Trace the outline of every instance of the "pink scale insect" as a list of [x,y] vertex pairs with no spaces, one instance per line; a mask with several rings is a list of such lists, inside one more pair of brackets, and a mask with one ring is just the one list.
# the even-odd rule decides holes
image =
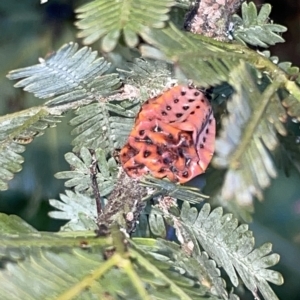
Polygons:
[[182,183],[187,182],[196,176],[205,172],[213,156],[215,145],[216,126],[211,105],[204,93],[196,88],[178,85],[170,89],[161,95],[155,98],[147,100],[142,106],[136,118],[134,127],[131,132],[127,142],[120,152],[120,161],[125,171],[130,177],[139,178],[147,173],[157,178],[167,177],[171,181]]

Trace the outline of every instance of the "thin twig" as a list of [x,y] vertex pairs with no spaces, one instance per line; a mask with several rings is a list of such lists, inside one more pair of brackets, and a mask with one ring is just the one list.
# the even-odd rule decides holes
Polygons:
[[120,263],[123,259],[119,254],[115,254],[108,260],[102,264],[97,268],[80,280],[75,284],[68,289],[63,293],[56,298],[58,300],[70,300],[78,297],[79,296],[90,287],[94,284],[107,272],[112,268]]
[[97,159],[96,159],[94,150],[90,150],[92,157],[92,161],[90,167],[90,176],[92,185],[93,193],[95,198],[97,211],[97,215],[98,217],[102,214],[103,210],[102,209],[101,198],[98,184],[97,179],[98,168]]

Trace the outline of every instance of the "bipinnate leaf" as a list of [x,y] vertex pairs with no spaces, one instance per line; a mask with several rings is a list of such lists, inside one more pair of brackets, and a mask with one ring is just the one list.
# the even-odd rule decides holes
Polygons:
[[[271,61],[287,74],[289,81],[286,82],[287,90],[281,89],[279,93],[280,97],[282,100],[282,104],[286,109],[287,114],[293,117],[297,118],[298,122],[300,119],[300,97],[299,88],[300,80],[299,67],[292,65],[292,63],[287,61],[283,62],[280,62],[279,57],[275,56],[271,56],[270,51],[266,50],[258,53],[262,55],[267,58]],[[283,118],[282,113],[278,118]],[[293,84],[292,90],[289,90],[292,84]],[[295,121],[295,119],[292,120]]]
[[8,260],[15,262],[26,259],[31,255],[35,255],[42,249],[57,252],[65,251],[67,252],[72,249],[80,248],[83,242],[89,245],[89,247],[94,246],[99,246],[106,243],[102,240],[96,241],[94,231],[90,231],[53,233],[39,232],[17,216],[1,214],[0,217],[0,223],[2,230],[0,233],[1,242],[0,249],[0,261],[2,264]]
[[149,217],[149,226],[151,230],[152,233],[156,236],[163,238],[166,236],[166,229],[163,217],[159,214],[156,214],[152,211],[151,210]]
[[60,201],[55,199],[50,199],[49,202],[51,206],[58,210],[49,212],[49,216],[55,219],[68,220],[68,222],[60,229],[63,231],[73,231],[92,230],[96,230],[97,228],[96,222],[97,216],[96,202],[95,199],[83,194],[81,194],[78,192],[73,192],[69,190],[66,190],[65,194],[60,194]]
[[114,104],[109,102],[107,103],[93,103],[84,107],[80,107],[76,112],[76,116],[69,123],[76,128],[72,130],[71,134],[76,136],[72,142],[74,146],[73,151],[78,152],[83,146],[94,150],[101,147],[106,153],[112,153],[113,149],[122,147],[127,139],[134,122],[135,111],[131,108],[125,108],[120,105],[122,104]]
[[280,83],[266,81],[265,86],[256,83],[260,81],[257,76],[250,67],[243,63],[232,71],[230,82],[236,91],[227,104],[228,116],[223,118],[222,123],[222,129],[216,141],[216,150],[213,162],[216,167],[228,169],[226,173],[221,193],[221,198],[228,201],[235,201],[243,206],[252,206],[253,196],[263,199],[262,190],[270,185],[271,179],[275,177],[277,173],[270,154],[268,150],[274,150],[278,144],[277,131],[282,135],[286,135],[286,130],[282,123],[286,118],[286,114],[279,97],[277,93]]
[[[183,274],[183,270],[190,276],[197,278],[199,278],[200,283],[208,287],[211,293],[218,296],[223,299],[227,299],[229,297],[228,293],[226,289],[225,281],[220,277],[222,272],[218,269],[214,260],[210,259],[206,252],[201,252],[192,256],[187,255],[184,251],[178,244],[161,239],[157,239],[155,246],[156,246],[154,254],[163,254],[167,256],[173,263],[175,267],[180,268]],[[239,299],[236,295],[230,294],[231,299]],[[143,241],[141,239],[139,242]]]
[[2,213],[0,213],[0,235],[11,235],[15,234],[32,233],[37,233],[37,230],[27,223],[22,219],[18,216],[14,215],[9,215]]
[[53,98],[45,103],[49,106],[55,106],[73,102],[86,101],[87,103],[92,101],[97,100],[101,97],[109,94],[120,86],[119,78],[117,74],[112,74],[104,75],[108,70],[111,65],[102,58],[97,58],[97,52],[88,47],[84,47],[78,50],[78,44],[72,42],[62,46],[59,50],[53,53],[44,59],[40,59],[40,64],[11,71],[7,77],[12,80],[21,79],[14,87],[21,87],[25,90],[32,93],[37,97],[44,99]]
[[61,112],[55,112],[46,107],[35,107],[25,110],[0,117],[0,190],[6,190],[8,186],[7,182],[13,178],[15,173],[21,171],[24,159],[20,154],[25,151],[25,145],[31,143],[35,137],[43,135],[47,128],[56,126],[56,123],[60,122],[61,117],[60,116]]
[[82,6],[76,10],[79,21],[76,24],[81,31],[78,36],[84,39],[84,44],[91,44],[100,39],[102,39],[101,44],[104,51],[108,52],[114,49],[121,35],[123,35],[125,43],[130,47],[135,47],[139,41],[138,37],[142,29],[146,26],[156,28],[160,28],[164,27],[165,23],[169,18],[168,12],[175,4],[175,0],[159,0],[147,1],[143,0],[129,1],[131,0],[117,1],[95,0]]
[[181,213],[181,218],[185,230],[192,236],[192,240],[197,240],[210,257],[215,260],[218,266],[224,268],[234,286],[238,286],[238,274],[248,289],[254,294],[259,290],[266,300],[277,300],[278,298],[270,287],[268,281],[278,285],[283,284],[283,279],[280,273],[267,269],[278,263],[279,259],[279,254],[271,253],[272,247],[271,243],[267,243],[254,250],[254,238],[252,232],[248,230],[248,225],[244,224],[238,226],[238,220],[230,214],[223,215],[222,207],[211,211],[209,203],[204,205],[196,218],[195,217],[194,208],[190,208],[188,203],[184,202]]
[[[177,80],[172,78],[172,73],[171,68],[169,64],[162,60],[148,60],[143,58],[135,59],[133,63],[127,63],[124,69],[118,69],[122,77],[125,77],[124,80],[131,88],[133,90],[132,93],[141,103],[162,93],[166,89],[171,87]],[[136,95],[134,95],[135,91]]]
[[269,16],[271,12],[271,5],[267,3],[262,5],[258,14],[256,6],[253,2],[247,3],[243,1],[242,7],[242,18],[237,15],[234,16],[232,21],[234,25],[234,30],[233,35],[235,39],[243,43],[247,43],[254,46],[267,47],[270,45],[273,45],[280,42],[284,42],[284,40],[279,34],[288,30],[285,26],[275,24],[270,21]]
[[172,182],[167,179],[163,179],[163,180],[155,178],[151,176],[145,176],[143,180],[140,181],[141,186],[150,187],[155,189],[153,196],[162,195],[167,195],[171,197],[192,203],[198,203],[202,201],[209,196],[202,194],[198,188],[185,186],[177,184]]
[[[148,42],[148,44],[155,46],[164,55],[164,59],[172,61],[175,63],[176,67],[175,71],[182,75],[183,79],[192,79],[194,83],[205,88],[211,85],[216,85],[227,80],[231,69],[238,64],[239,60],[238,55],[231,51],[227,51],[218,43],[206,37],[189,34],[179,30],[175,25],[170,22],[167,27],[163,29],[145,28],[142,34],[143,39]],[[158,57],[152,55],[158,54],[147,45],[141,45],[141,51],[144,56],[158,59]],[[159,59],[161,59],[161,54],[159,54]]]
[[[66,154],[65,157],[66,160],[70,165],[72,169],[71,171],[65,171],[57,173],[55,177],[59,179],[69,179],[65,182],[65,186],[69,188],[74,188],[78,192],[84,192],[88,194],[92,194],[92,181],[91,176],[95,175],[98,184],[101,197],[107,196],[112,190],[116,179],[117,173],[117,166],[116,161],[112,158],[106,159],[106,155],[104,151],[100,148],[96,149],[95,151],[91,151],[84,147],[80,151],[80,157],[71,152]],[[96,170],[96,174],[93,174],[94,171],[91,169],[94,163],[100,170]]]
[[299,99],[298,99],[291,94],[286,94],[283,100],[283,104],[287,109],[287,113],[291,116],[297,118],[298,121],[300,121],[300,103]]
[[[147,299],[180,299],[191,300],[197,299],[202,300],[206,299],[215,300],[222,298],[216,296],[204,285],[199,285],[197,278],[182,274],[173,268],[173,264],[164,255],[156,256],[147,254],[155,249],[155,240],[148,240],[148,252],[144,251],[140,246],[126,240],[119,230],[113,229],[112,238],[102,237],[95,238],[95,234],[91,232],[66,232],[58,234],[53,233],[27,234],[20,236],[14,235],[2,238],[2,242],[0,246],[0,261],[5,263],[0,271],[0,292],[2,300],[15,299],[100,299],[119,299],[123,297],[134,300]],[[29,275],[32,284],[27,284]]]

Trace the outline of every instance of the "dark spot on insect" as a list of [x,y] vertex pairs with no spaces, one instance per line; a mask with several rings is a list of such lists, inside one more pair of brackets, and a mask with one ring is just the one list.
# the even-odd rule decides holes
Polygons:
[[195,111],[194,111],[190,113],[191,115],[195,114]]
[[199,109],[200,108],[199,104],[197,107],[196,105],[196,109]]
[[201,102],[204,103],[204,99],[201,99]]
[[189,147],[189,143],[185,140],[183,140],[181,144],[182,147]]
[[179,148],[178,151],[179,156],[182,158],[184,158],[184,156],[183,149],[181,148]]
[[171,166],[170,165],[169,170],[174,173],[177,172],[179,171],[175,168],[177,167]]
[[189,109],[189,106],[183,106],[182,109],[186,111],[187,110]]
[[183,114],[179,113],[177,113],[176,116],[178,118],[182,117]]
[[209,119],[209,124],[213,123],[212,122],[212,119]]
[[153,119],[151,118],[147,118],[149,119],[147,120],[151,122]]
[[165,171],[165,169],[164,168],[160,168],[158,171],[158,173],[164,173]]
[[146,130],[140,130],[139,133],[139,135],[142,135],[140,136],[144,135],[145,131]]
[[204,147],[204,145],[202,144],[200,144],[200,148],[203,149]]
[[195,96],[199,96],[200,92],[198,91],[197,90],[194,94]]
[[168,134],[168,138],[171,139],[173,139],[174,138],[172,134]]
[[158,126],[154,126],[156,127],[153,127],[152,131],[157,132],[162,132],[162,129]]
[[174,103],[178,103],[179,101],[178,97],[177,99],[176,97],[174,100]]
[[138,142],[140,141],[140,139],[136,137],[135,136],[135,141]]
[[209,133],[209,129],[207,127],[206,132],[207,135]]
[[193,87],[192,86],[188,86],[189,89],[193,89]]
[[157,152],[156,150],[157,154],[161,156],[163,152],[163,149],[161,147],[157,147]]
[[160,113],[164,116],[167,116],[167,113],[164,111],[163,111]]
[[206,137],[203,137],[203,143],[207,142],[206,141]]
[[164,164],[169,164],[170,162],[171,161],[167,158],[164,158],[163,161]]
[[152,140],[147,136],[146,135],[145,140],[146,144],[153,144]]
[[150,156],[151,154],[151,152],[147,150],[145,150],[143,154],[143,157],[146,158]]
[[136,167],[139,169],[142,169],[146,166],[144,164],[140,164]]
[[171,110],[171,106],[166,106],[167,111],[168,110]]
[[187,178],[189,174],[188,173],[187,171],[186,171],[182,173],[182,176],[185,178]]
[[181,91],[181,95],[183,96],[186,95],[186,91]]
[[195,101],[195,99],[188,99],[188,103],[189,101],[190,103]]
[[145,104],[149,104],[149,100],[148,100],[143,103]]
[[[136,166],[130,166],[132,167],[127,167],[123,169],[126,171],[127,175],[128,173],[133,171],[136,175],[137,173]],[[137,162],[133,161],[134,164],[137,164],[135,163]]]
[[184,135],[183,137],[181,134],[180,139],[180,143],[182,144],[179,144],[183,147],[188,147],[189,145],[188,141],[185,139],[188,138]]

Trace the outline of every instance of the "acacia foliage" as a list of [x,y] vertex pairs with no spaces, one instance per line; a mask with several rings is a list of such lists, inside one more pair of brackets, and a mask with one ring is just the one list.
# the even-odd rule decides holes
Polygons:
[[[299,70],[288,63],[275,63],[269,55],[248,49],[247,44],[265,47],[284,40],[278,34],[286,29],[282,26],[269,23],[270,5],[264,5],[258,13],[253,3],[243,4],[241,17],[236,17],[236,43],[226,43],[182,31],[178,25],[180,17],[179,11],[186,11],[184,1],[134,1],[111,1],[95,0],[77,9],[79,34],[85,44],[90,44],[98,41],[105,52],[117,51],[126,45],[128,54],[145,56],[126,64],[120,50],[121,64],[113,65],[91,48],[71,42],[66,44],[36,65],[11,71],[7,77],[19,81],[14,85],[30,92],[43,101],[41,105],[0,118],[0,189],[8,189],[7,183],[21,168],[25,146],[50,127],[64,119],[65,112],[74,111],[75,116],[71,121],[73,140],[73,151],[64,156],[72,169],[55,174],[57,178],[66,179],[65,185],[68,189],[60,197],[62,201],[51,199],[50,204],[57,209],[49,214],[54,218],[69,220],[59,233],[39,233],[16,217],[1,215],[2,243],[0,250],[2,263],[0,290],[6,300],[12,295],[17,299],[34,299],[46,297],[92,299],[96,295],[102,297],[140,299],[239,299],[228,291],[219,268],[224,268],[233,286],[237,286],[239,277],[258,300],[257,290],[267,299],[278,299],[268,283],[283,284],[282,276],[278,272],[267,269],[278,262],[279,256],[271,252],[269,243],[254,249],[254,237],[246,224],[238,225],[238,221],[232,214],[223,214],[221,207],[211,211],[209,204],[190,207],[203,201],[216,201],[229,207],[235,207],[234,213],[247,219],[255,197],[262,198],[264,189],[276,175],[276,166],[271,155],[279,146],[292,155],[295,147],[285,146],[285,139],[280,137],[289,134],[289,128],[284,124],[289,114],[300,119],[298,75]],[[120,168],[114,154],[115,149],[122,147],[133,125],[135,116],[144,100],[159,94],[179,80],[186,83],[190,79],[196,85],[204,87],[213,86],[213,104],[217,121],[222,120],[216,144],[217,148],[207,181],[207,197],[197,188],[182,186],[163,180],[145,178],[139,183],[146,196],[133,200],[127,192],[126,199],[118,192],[126,190],[126,185],[122,185]],[[118,208],[112,226],[111,239],[103,238],[94,239],[98,220],[95,187],[100,193],[102,206]],[[156,207],[149,205],[140,216],[134,240],[124,237],[114,226],[124,224],[141,202],[144,203],[151,198]],[[169,226],[175,229],[177,243],[148,238],[156,235],[166,238]],[[37,284],[39,288],[27,284],[28,272]]]

